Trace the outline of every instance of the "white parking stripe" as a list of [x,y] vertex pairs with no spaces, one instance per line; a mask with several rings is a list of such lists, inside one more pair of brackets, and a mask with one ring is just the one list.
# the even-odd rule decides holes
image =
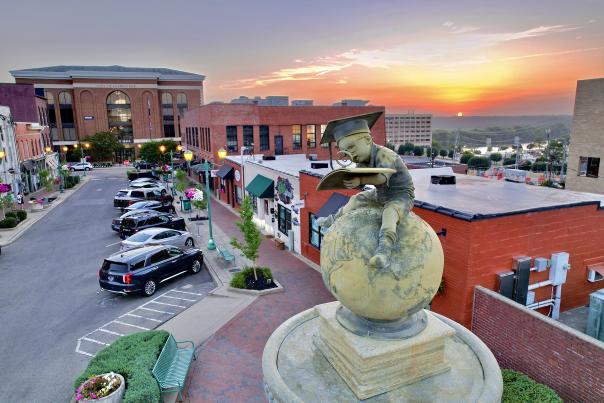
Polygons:
[[151,311],[159,313],[163,313],[167,314],[174,315],[175,313],[165,311],[157,310],[149,308],[144,307],[140,307],[136,309],[142,309]]
[[110,247],[121,243],[121,241],[117,241],[119,242],[115,242],[105,246],[106,247]]
[[99,344],[107,346],[110,344],[102,342],[101,342],[97,340],[88,338],[86,337],[84,337],[80,339],[83,340],[84,340]]
[[164,305],[177,307],[182,308],[186,308],[186,306],[184,306],[173,304],[166,303],[155,301],[151,301],[148,303],[154,303]]
[[129,313],[123,314],[125,315],[120,316],[120,318],[124,316],[130,316],[134,317],[148,320],[153,321],[158,323],[162,323],[162,321],[160,320],[155,319],[142,316]]
[[174,297],[167,295],[163,295],[162,297],[170,298],[175,299],[183,300],[192,302],[196,302],[198,300],[189,299],[181,297]]
[[143,330],[150,330],[152,329],[136,325],[130,324],[128,323],[115,320],[112,322],[115,323],[123,325],[129,326]]
[[124,336],[124,334],[119,333],[111,331],[101,328],[97,329],[100,331],[101,331],[111,334],[119,336]]
[[174,289],[169,291],[174,292],[178,292],[188,294],[200,296],[203,296],[203,294],[196,293],[184,291],[181,291],[179,290]]
[[93,354],[88,353],[84,351],[77,349],[79,350],[76,350],[78,353],[86,355],[92,357],[96,356]]

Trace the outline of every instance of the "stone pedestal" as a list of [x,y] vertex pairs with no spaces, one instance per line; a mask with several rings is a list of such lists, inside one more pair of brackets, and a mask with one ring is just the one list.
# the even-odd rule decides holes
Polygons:
[[396,340],[380,340],[356,335],[345,329],[336,319],[336,311],[339,306],[339,301],[314,307],[319,318],[319,332],[312,338],[315,344],[359,399],[364,399],[396,389],[401,386],[413,383],[449,370],[450,366],[445,357],[445,342],[455,334],[455,330],[427,311],[427,326],[422,332],[411,338]]

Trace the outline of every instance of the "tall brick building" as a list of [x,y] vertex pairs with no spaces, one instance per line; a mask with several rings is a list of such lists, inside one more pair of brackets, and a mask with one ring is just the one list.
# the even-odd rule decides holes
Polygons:
[[[217,152],[221,147],[228,151],[229,155],[239,155],[241,147],[253,144],[254,153],[269,155],[304,154],[316,154],[318,159],[328,159],[328,149],[320,146],[319,142],[324,128],[329,120],[378,111],[384,111],[384,106],[267,106],[244,104],[209,104],[187,111],[181,122],[181,132],[183,144],[201,158],[219,163]],[[375,143],[385,144],[385,123],[383,115],[375,124],[372,133]]]
[[126,148],[117,159],[134,159],[137,145],[151,140],[170,139],[180,141],[180,120],[186,110],[203,104],[203,75],[163,68],[138,68],[118,66],[53,66],[47,67],[10,71],[17,83],[33,84],[37,94],[46,97],[48,105],[50,133],[55,147],[74,145],[98,131],[114,131]]

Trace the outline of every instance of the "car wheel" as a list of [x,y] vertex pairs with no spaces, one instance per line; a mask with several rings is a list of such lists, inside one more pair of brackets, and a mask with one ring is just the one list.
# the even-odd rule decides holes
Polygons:
[[157,285],[155,281],[156,280],[147,280],[144,285],[143,292],[144,295],[148,297],[153,295],[156,291]]
[[124,233],[120,232],[119,235],[120,238],[124,240],[125,238],[126,240],[126,237]]
[[185,246],[189,247],[193,247],[195,246],[193,238],[187,238],[185,242]]
[[173,214],[176,213],[176,210],[174,206],[170,206],[169,211],[169,212]]
[[70,171],[73,172],[76,170],[73,168],[69,168]]
[[194,274],[198,273],[201,271],[202,265],[200,261],[195,259],[191,267],[191,272]]
[[86,166],[85,171],[90,171],[91,170],[88,166],[87,168]]

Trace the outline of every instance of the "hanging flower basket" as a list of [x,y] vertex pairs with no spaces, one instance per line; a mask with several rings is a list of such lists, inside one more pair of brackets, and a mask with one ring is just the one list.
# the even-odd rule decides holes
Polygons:
[[125,391],[125,381],[122,375],[111,372],[90,378],[80,385],[77,389],[75,395],[75,402],[92,402],[115,403],[121,402]]

